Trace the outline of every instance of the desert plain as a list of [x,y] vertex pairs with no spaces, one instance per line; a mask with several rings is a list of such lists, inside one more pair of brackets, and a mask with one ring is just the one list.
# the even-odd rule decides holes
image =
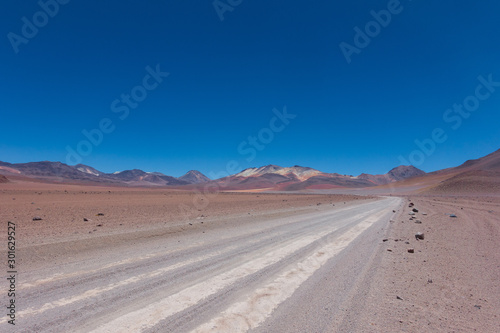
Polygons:
[[[500,207],[500,196],[493,194],[385,193],[313,193],[224,192],[206,195],[182,190],[58,184],[14,180],[0,185],[0,204],[6,239],[8,221],[15,223],[16,237],[16,332],[394,332],[500,332]],[[416,232],[423,232],[424,239],[415,239]],[[4,328],[8,319],[5,315],[1,324]]]

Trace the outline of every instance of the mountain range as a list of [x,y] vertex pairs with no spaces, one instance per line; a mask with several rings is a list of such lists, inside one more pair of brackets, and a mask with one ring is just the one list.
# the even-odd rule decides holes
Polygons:
[[357,176],[327,173],[308,167],[299,166],[285,167],[270,165],[245,169],[239,173],[215,180],[210,179],[198,171],[192,170],[180,177],[169,176],[159,172],[147,172],[137,169],[127,170],[111,173],[102,172],[90,166],[80,164],[72,166],[59,162],[41,161],[43,162],[15,163],[0,162],[0,183],[4,183],[10,180],[32,180],[57,183],[87,184],[125,186],[166,187],[182,189],[191,189],[202,188],[206,186],[217,186],[225,190],[252,190],[257,189],[264,190],[287,191],[344,188],[362,188],[378,186],[413,186],[417,184],[422,187],[427,187],[429,191],[436,193],[443,191],[468,191],[472,188],[480,188],[490,192],[500,191],[500,149],[486,156],[475,160],[469,160],[459,166],[427,173],[413,166],[397,166],[385,174],[373,175],[363,173]]
[[52,182],[71,183],[87,183],[135,186],[179,186],[199,183],[211,180],[197,171],[191,171],[178,178],[170,176],[157,172],[146,172],[138,169],[128,170],[111,173],[105,173],[86,165],[80,164],[72,166],[59,162],[41,161],[43,162],[34,162],[13,164],[5,162],[0,162],[0,174],[9,178],[15,178],[19,177],[30,178]]
[[257,168],[249,168],[231,176],[215,180],[211,180],[199,171],[192,170],[180,177],[169,176],[159,172],[147,172],[137,169],[127,170],[111,173],[102,172],[90,166],[79,164],[72,166],[59,162],[42,161],[38,162],[20,163],[14,164],[0,161],[0,174],[9,178],[31,178],[44,181],[66,183],[88,183],[130,186],[163,186],[192,188],[205,183],[216,183],[223,184],[226,189],[240,190],[253,189],[297,190],[310,188],[365,187],[384,184],[425,174],[424,172],[412,166],[400,166],[393,169],[384,175],[373,175],[363,174],[357,177],[335,173],[325,173],[312,168],[299,166],[287,167],[282,167],[274,165],[269,165]]

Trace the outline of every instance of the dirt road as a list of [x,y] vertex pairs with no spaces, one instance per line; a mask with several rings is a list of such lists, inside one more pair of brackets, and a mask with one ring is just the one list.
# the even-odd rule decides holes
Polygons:
[[[356,297],[366,292],[378,258],[376,254],[389,220],[403,201],[398,198],[385,198],[351,205],[321,206],[315,211],[300,212],[293,215],[268,214],[265,218],[247,223],[245,219],[229,221],[223,227],[188,233],[159,234],[149,237],[128,238],[118,241],[102,236],[103,245],[78,253],[70,252],[67,243],[68,256],[63,260],[55,259],[47,265],[28,265],[21,271],[19,285],[18,320],[14,331],[21,332],[317,332],[343,327],[349,329],[351,320],[363,307],[363,298]],[[41,256],[57,243],[24,248],[22,255],[33,258],[37,255],[28,251],[38,251]],[[0,321],[0,327],[7,327],[5,315]]]

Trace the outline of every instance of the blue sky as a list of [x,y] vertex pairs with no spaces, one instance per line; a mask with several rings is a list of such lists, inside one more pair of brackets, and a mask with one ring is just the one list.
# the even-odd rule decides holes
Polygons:
[[[84,163],[106,172],[135,168],[178,176],[193,168],[207,174],[225,171],[229,161],[235,169],[272,164],[284,166],[301,165],[344,174],[383,173],[407,160],[426,172],[457,165],[468,159],[480,157],[500,148],[500,88],[493,84],[500,81],[500,3],[496,1],[428,1],[420,0],[347,2],[325,1],[219,1],[219,14],[211,1],[62,1],[55,13],[54,0],[42,0],[53,16],[38,13],[43,10],[38,1],[3,1],[0,7],[0,112],[2,123],[0,135],[0,160],[11,162],[47,160],[67,162],[69,149],[73,149]],[[365,34],[368,23],[369,45],[356,44],[356,26]],[[341,42],[357,48],[348,62],[341,49]],[[472,111],[461,114],[447,110],[465,102]],[[170,73],[156,81],[149,73],[148,68]],[[140,102],[128,104],[121,99],[133,92]],[[284,108],[293,118],[272,121]],[[481,99],[475,97],[481,77],[494,85],[479,87]],[[95,134],[93,143],[83,134],[84,130]],[[95,133],[103,121],[107,132]],[[251,146],[249,136],[256,138],[258,146]],[[439,137],[432,137],[434,129],[441,129]],[[23,25],[35,24],[36,33]],[[380,23],[376,23],[372,10],[379,15]],[[417,146],[415,139],[428,145]]]

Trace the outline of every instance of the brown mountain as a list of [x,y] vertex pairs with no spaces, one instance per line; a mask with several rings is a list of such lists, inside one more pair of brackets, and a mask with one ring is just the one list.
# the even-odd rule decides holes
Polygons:
[[436,185],[432,185],[426,192],[431,193],[452,193],[456,194],[469,193],[489,193],[500,194],[500,149],[490,154],[481,158],[467,161],[458,167],[441,170],[429,175],[432,176],[439,176],[445,178]]
[[217,180],[225,190],[232,190],[266,189],[292,191],[311,189],[348,188],[356,188],[367,187],[390,183],[424,174],[423,171],[411,166],[401,166],[393,169],[384,175],[375,175],[363,174],[357,177],[335,173],[325,173],[315,169],[307,167],[296,166],[290,167],[282,167],[275,165],[262,166],[262,167],[246,169],[237,174]]
[[[74,166],[70,166],[60,162],[43,161],[39,162],[19,163],[15,164],[4,162],[0,162],[0,174],[4,175],[17,177],[21,176],[51,182],[74,183],[88,183],[117,185],[138,186],[181,186],[191,184],[189,181],[170,176],[157,172],[148,173],[138,169],[128,170],[112,173],[105,173],[87,165],[79,164]],[[199,173],[200,180],[205,176]]]
[[168,176],[158,172],[146,172],[136,169],[112,173],[105,173],[88,166],[82,164],[70,166],[63,163],[46,161],[14,164],[0,161],[0,175],[7,176],[12,180],[18,177],[25,179],[34,178],[42,181],[72,183],[89,183],[134,186],[173,186],[177,188],[192,189],[203,183],[216,184],[223,190],[250,190],[259,189],[287,191],[314,189],[347,188],[358,188],[378,186],[387,186],[391,189],[406,188],[412,191],[416,189],[433,193],[500,193],[500,149],[486,156],[475,160],[470,160],[457,167],[436,171],[428,174],[412,166],[399,166],[382,175],[361,174],[357,177],[335,173],[325,173],[312,168],[299,166],[285,167],[274,165],[246,169],[234,175],[212,181],[198,171],[192,170],[179,178]]
[[399,181],[416,177],[421,176],[425,174],[425,172],[413,166],[404,166],[402,165],[392,169],[388,173],[381,175],[362,174],[357,178],[367,180],[371,182],[375,185],[383,185]]
[[184,181],[190,184],[197,184],[204,183],[210,181],[210,178],[207,177],[200,172],[196,170],[190,170],[184,175],[180,177],[178,177],[179,180]]

